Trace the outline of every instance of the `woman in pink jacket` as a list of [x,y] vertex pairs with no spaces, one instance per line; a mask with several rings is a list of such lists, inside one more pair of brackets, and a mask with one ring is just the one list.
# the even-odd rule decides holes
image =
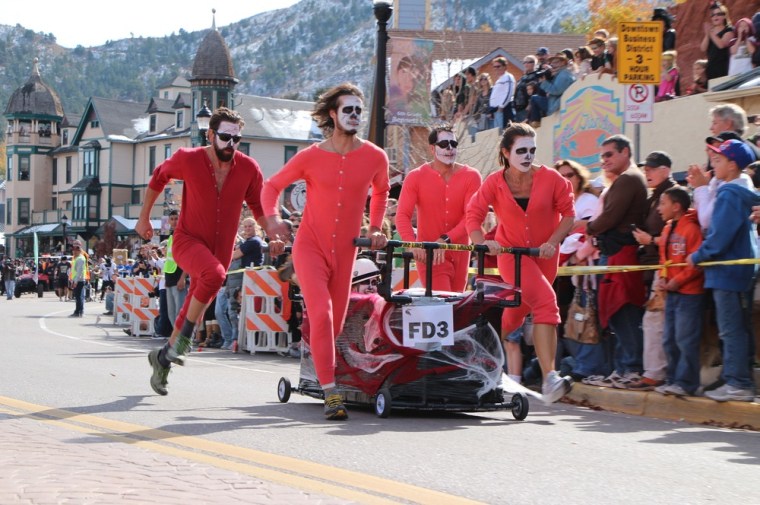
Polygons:
[[325,393],[325,416],[329,419],[341,420],[347,418],[347,412],[335,383],[335,337],[341,332],[349,301],[353,268],[357,251],[352,239],[359,236],[368,192],[371,188],[369,237],[374,249],[385,247],[387,239],[381,230],[389,190],[388,159],[384,151],[373,144],[356,137],[361,119],[363,94],[356,86],[344,83],[327,91],[318,100],[312,115],[325,132],[326,140],[299,152],[276,174],[264,183],[261,202],[273,240],[288,236],[289,232],[278,216],[279,194],[294,181],[305,180],[307,187],[307,202],[293,250],[293,261],[309,317],[311,350],[317,378]]
[[[473,243],[489,246],[489,254],[496,254],[503,246],[540,248],[539,258],[523,257],[521,266],[522,306],[504,309],[502,320],[502,339],[522,325],[527,314],[533,313],[535,348],[543,376],[542,392],[545,403],[556,402],[570,390],[570,380],[559,376],[554,367],[556,350],[556,326],[561,321],[556,296],[552,286],[558,267],[559,245],[573,226],[575,214],[572,185],[554,169],[533,164],[536,149],[535,130],[525,123],[516,123],[505,130],[500,145],[499,162],[503,169],[489,175],[471,200],[467,208],[466,225]],[[501,254],[497,261],[502,280],[514,285],[514,257],[510,254]],[[490,205],[494,208],[498,223],[495,240],[485,240],[481,226]]]

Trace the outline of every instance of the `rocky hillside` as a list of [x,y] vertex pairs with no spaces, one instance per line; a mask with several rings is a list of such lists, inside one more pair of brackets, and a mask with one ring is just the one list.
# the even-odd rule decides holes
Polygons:
[[[289,8],[261,14],[219,28],[229,47],[240,82],[236,92],[269,96],[309,99],[321,88],[343,80],[356,82],[369,92],[373,78],[376,26],[371,4],[366,0],[303,0]],[[43,79],[57,90],[67,112],[76,114],[81,112],[90,96],[141,101],[147,100],[154,92],[157,85],[179,75],[189,75],[194,55],[205,32],[181,32],[158,38],[134,38],[110,41],[101,46],[67,49],[56,44],[55,34],[36,33],[21,26],[0,26],[0,104],[6,104],[10,94],[28,78],[34,57],[39,57]],[[560,20],[585,10],[586,0],[433,0],[431,24],[434,29],[558,32]]]

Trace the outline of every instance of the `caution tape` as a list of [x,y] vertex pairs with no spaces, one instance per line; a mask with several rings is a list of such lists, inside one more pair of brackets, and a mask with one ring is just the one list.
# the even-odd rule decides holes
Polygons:
[[[592,275],[657,270],[665,269],[673,267],[687,267],[688,263],[665,263],[667,264],[649,265],[626,265],[604,266],[562,266],[558,268],[557,276],[588,275]],[[747,265],[760,264],[760,259],[754,258],[744,258],[746,259],[701,262],[696,266],[705,267],[733,265]],[[489,268],[484,270],[484,275],[500,275],[499,270],[495,268]],[[477,269],[470,268],[469,273],[474,274],[478,273]]]
[[264,266],[250,267],[246,267],[238,269],[227,271],[228,276],[229,274],[242,273],[248,270],[268,270],[270,269],[275,270],[274,266],[266,265]]

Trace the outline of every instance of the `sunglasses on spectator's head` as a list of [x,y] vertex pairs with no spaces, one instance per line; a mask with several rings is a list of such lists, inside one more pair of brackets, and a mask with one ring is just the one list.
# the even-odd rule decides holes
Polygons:
[[227,133],[221,133],[215,130],[214,130],[219,139],[223,142],[228,142],[232,139],[233,143],[238,143],[242,140],[242,136],[238,135],[234,135]]
[[443,149],[445,149],[449,148],[449,145],[453,150],[453,148],[457,148],[458,144],[459,143],[455,140],[443,140],[436,142],[437,146]]
[[341,110],[341,112],[345,114],[350,114],[348,115],[355,113],[357,116],[362,114],[362,107],[358,106],[344,106]]

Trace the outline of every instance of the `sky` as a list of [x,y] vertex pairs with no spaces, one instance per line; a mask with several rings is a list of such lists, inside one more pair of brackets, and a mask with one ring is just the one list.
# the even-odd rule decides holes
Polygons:
[[86,47],[103,45],[107,40],[118,40],[133,37],[159,37],[179,32],[180,28],[190,32],[211,28],[212,21],[212,9],[216,9],[216,27],[220,28],[262,12],[288,7],[294,4],[299,0],[255,0],[229,1],[217,3],[205,0],[133,0],[122,3],[115,3],[99,0],[78,0],[71,2],[56,0],[35,0],[31,5],[20,2],[10,2],[0,9],[0,24],[13,26],[19,24],[36,32],[51,33],[55,36],[58,44],[69,49],[80,45]]

